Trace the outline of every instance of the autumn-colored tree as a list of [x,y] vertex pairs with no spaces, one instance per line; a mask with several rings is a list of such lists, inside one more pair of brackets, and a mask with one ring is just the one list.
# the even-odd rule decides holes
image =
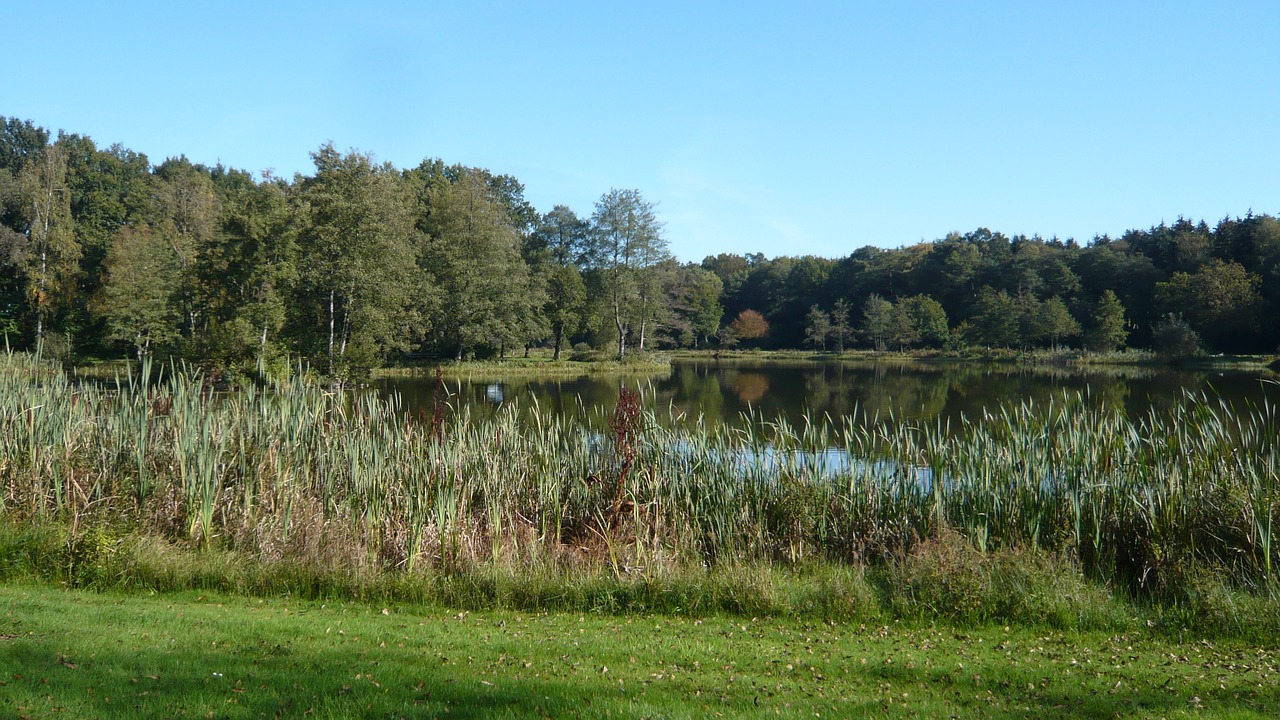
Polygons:
[[769,334],[769,323],[757,310],[747,309],[739,313],[730,326],[735,336],[740,340],[750,340],[764,338]]

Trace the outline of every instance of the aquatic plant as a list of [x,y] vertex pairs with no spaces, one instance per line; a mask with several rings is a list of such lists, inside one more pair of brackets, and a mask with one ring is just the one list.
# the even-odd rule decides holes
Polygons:
[[1223,572],[1239,585],[1274,593],[1278,551],[1273,537],[1278,511],[1277,412],[1267,401],[1238,410],[1202,395],[1187,395],[1171,408],[1130,419],[1067,394],[1050,403],[1003,406],[952,426],[863,413],[805,418],[801,425],[750,415],[739,428],[709,427],[697,417],[662,423],[639,396],[625,393],[617,408],[579,408],[567,417],[532,408],[479,418],[438,398],[430,417],[415,418],[393,397],[338,392],[306,383],[304,372],[270,387],[213,393],[194,370],[146,368],[112,383],[80,383],[17,354],[0,357],[0,516],[14,523],[69,522],[76,532],[107,523],[127,523],[170,540],[334,567],[451,571],[486,563],[501,567],[598,566],[620,575],[652,576],[722,563],[835,561],[859,564],[886,563],[947,532],[960,533],[980,554],[1021,548],[1072,558],[1086,574],[1143,593],[1168,597],[1206,567]]

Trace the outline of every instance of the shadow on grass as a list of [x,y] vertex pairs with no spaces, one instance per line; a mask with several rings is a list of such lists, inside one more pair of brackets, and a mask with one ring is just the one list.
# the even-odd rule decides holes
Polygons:
[[457,667],[442,668],[439,659],[425,655],[419,663],[384,663],[338,649],[303,654],[266,648],[261,653],[187,649],[101,652],[86,658],[65,657],[22,641],[9,641],[0,646],[0,665],[5,673],[0,690],[0,715],[22,718],[73,717],[109,718],[204,717],[226,718],[301,717],[386,718],[447,716],[451,718],[534,717],[570,717],[591,707],[594,699],[585,689],[559,681],[503,679],[484,680]]

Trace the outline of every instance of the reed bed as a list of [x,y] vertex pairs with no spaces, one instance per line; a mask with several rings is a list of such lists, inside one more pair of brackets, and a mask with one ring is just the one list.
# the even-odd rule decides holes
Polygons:
[[487,565],[517,573],[533,568],[585,568],[643,580],[685,574],[692,569],[755,563],[846,563],[861,567],[888,566],[935,538],[958,533],[981,555],[1023,549],[1069,559],[1088,576],[1147,595],[1166,596],[1207,567],[1241,587],[1274,595],[1279,552],[1273,539],[1280,498],[1277,410],[1268,403],[1235,410],[1204,396],[1186,396],[1174,408],[1133,419],[1090,406],[1082,396],[1064,396],[1053,404],[1005,406],[950,427],[895,418],[812,417],[799,424],[751,416],[741,428],[709,427],[698,418],[659,417],[628,390],[616,408],[584,408],[567,417],[528,408],[480,418],[446,405],[417,418],[395,399],[339,393],[298,380],[215,394],[195,371],[150,368],[107,384],[80,383],[27,355],[0,356],[0,519],[20,527],[63,522],[81,539],[110,526],[179,544],[325,568],[441,573]]

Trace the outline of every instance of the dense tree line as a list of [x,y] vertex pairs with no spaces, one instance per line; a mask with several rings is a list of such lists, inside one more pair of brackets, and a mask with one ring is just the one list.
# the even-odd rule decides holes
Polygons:
[[838,349],[851,340],[880,349],[984,347],[1007,348],[1079,347],[1103,352],[1128,346],[1149,347],[1179,356],[1202,349],[1214,352],[1274,352],[1280,339],[1280,219],[1251,213],[1243,218],[1226,218],[1213,227],[1183,219],[1144,230],[1132,230],[1117,238],[1097,236],[1089,244],[1022,236],[1010,237],[984,229],[892,250],[864,247],[840,259],[723,254],[705,259],[702,266],[716,273],[725,287],[721,300],[729,317],[752,308],[762,313],[770,324],[769,346]]
[[855,346],[883,349],[1074,346],[1099,350],[1156,345],[1171,351],[1275,351],[1280,331],[1280,221],[1264,214],[1223,220],[1214,227],[1185,220],[1080,244],[980,230],[891,250],[865,246],[839,259],[720,254],[693,265],[672,258],[656,207],[637,190],[609,190],[586,216],[562,205],[540,214],[527,200],[517,178],[432,159],[405,170],[327,145],[313,153],[314,172],[289,179],[191,163],[181,156],[153,165],[146,156],[118,145],[102,148],[80,134],[52,133],[27,121],[0,117],[0,330],[12,347],[35,347],[60,358],[175,355],[241,368],[304,361],[337,377],[393,360],[506,354],[546,345],[557,354],[582,342],[617,356],[653,347],[752,346],[841,350]]

